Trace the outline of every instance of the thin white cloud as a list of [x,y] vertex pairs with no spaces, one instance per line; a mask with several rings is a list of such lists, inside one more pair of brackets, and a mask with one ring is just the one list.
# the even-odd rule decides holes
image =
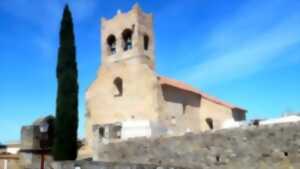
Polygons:
[[280,17],[285,15],[278,11],[281,11],[286,1],[278,0],[273,0],[271,4],[269,0],[256,2],[255,0],[246,1],[238,10],[232,11],[233,15],[225,19],[215,26],[212,30],[210,34],[209,40],[206,45],[209,47],[215,48],[217,50],[223,50],[227,51],[227,50],[232,48],[236,48],[236,43],[241,45],[246,42],[256,37],[260,33],[267,31],[270,31],[271,27],[270,29],[269,25],[279,24],[276,22],[282,22]]
[[68,0],[61,0],[41,1],[19,0],[2,0],[0,3],[0,10],[4,11],[12,16],[16,17],[26,22],[30,25],[34,25],[37,30],[34,37],[28,41],[31,41],[33,45],[32,49],[37,49],[39,53],[39,56],[43,56],[46,58],[55,54],[57,43],[58,31],[61,17],[63,12],[63,8],[66,3],[69,3],[71,10],[73,14],[73,18],[74,22],[80,23],[82,21],[93,15],[96,9],[97,5],[97,0],[78,0],[74,1]]
[[[211,55],[208,60],[196,64],[190,68],[188,68],[179,75],[180,78],[192,83],[202,85],[200,86],[210,85],[246,76],[268,68],[272,62],[275,62],[278,57],[289,57],[284,55],[284,52],[295,45],[300,43],[300,32],[298,28],[300,27],[299,18],[300,20],[300,14],[296,12],[291,12],[278,20],[276,12],[281,4],[277,3],[273,8],[267,8],[272,11],[264,11],[262,7],[258,10],[253,10],[251,7],[246,12],[244,7],[239,16],[239,17],[230,18],[230,21],[226,22],[219,26],[219,28],[213,32],[211,39],[208,40],[208,44],[215,50]],[[251,30],[251,27],[256,27],[256,30]],[[264,13],[268,13],[268,16],[263,16]],[[264,25],[264,21],[269,23]],[[246,29],[246,25],[251,26]],[[251,14],[255,16],[247,16]],[[247,17],[252,19],[247,20]]]

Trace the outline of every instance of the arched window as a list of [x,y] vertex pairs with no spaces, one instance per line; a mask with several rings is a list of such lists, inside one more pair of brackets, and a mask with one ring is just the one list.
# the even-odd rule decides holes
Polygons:
[[117,93],[113,96],[117,97],[122,96],[123,92],[123,82],[121,78],[120,77],[116,77],[118,78],[115,78],[114,82],[113,82],[117,90]]
[[125,29],[122,34],[123,42],[123,47],[124,51],[126,51],[130,49],[132,49],[132,30],[128,29]]
[[214,128],[213,124],[213,120],[211,118],[207,118],[205,119],[208,126],[211,130]]
[[148,35],[145,34],[144,37],[144,49],[147,50],[148,50],[149,44],[149,39]]
[[109,35],[107,39],[107,43],[110,54],[115,54],[116,52],[116,39],[114,35]]

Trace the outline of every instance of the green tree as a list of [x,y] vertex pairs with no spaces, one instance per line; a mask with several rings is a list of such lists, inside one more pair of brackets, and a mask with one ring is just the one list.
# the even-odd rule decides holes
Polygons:
[[67,160],[72,160],[76,159],[77,155],[77,139],[78,117],[78,87],[77,78],[78,74],[77,70],[76,55],[75,40],[74,35],[73,28],[72,15],[67,4],[64,9],[63,16],[61,21],[60,36],[60,45],[58,51],[58,57],[56,73],[58,84],[56,103],[55,131],[55,136],[54,143],[52,151],[54,159],[58,161]]

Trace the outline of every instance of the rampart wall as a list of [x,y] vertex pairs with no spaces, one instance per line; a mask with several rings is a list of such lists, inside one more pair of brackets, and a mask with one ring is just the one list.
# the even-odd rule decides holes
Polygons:
[[285,124],[278,124],[274,125],[231,129],[227,129],[215,131],[211,131],[197,134],[187,134],[183,136],[163,138],[153,139],[139,138],[117,143],[102,144],[97,142],[94,146],[95,150],[94,160],[108,162],[131,163],[149,164],[153,165],[172,166],[187,168],[214,169],[214,168],[227,169],[300,169],[300,123],[289,123]]

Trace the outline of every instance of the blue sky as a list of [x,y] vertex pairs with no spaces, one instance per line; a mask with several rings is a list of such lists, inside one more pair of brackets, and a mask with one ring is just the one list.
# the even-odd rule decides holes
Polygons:
[[[156,45],[156,69],[159,74],[171,77],[189,83],[202,90],[214,96],[245,108],[248,110],[247,119],[280,117],[284,112],[291,111],[300,112],[300,76],[300,0],[230,0],[178,0],[144,1],[137,1],[145,11],[153,13]],[[32,123],[36,118],[55,112],[56,85],[55,73],[57,52],[59,24],[64,4],[68,2],[72,10],[75,27],[80,90],[79,98],[80,102],[80,115],[79,136],[84,136],[84,92],[95,78],[100,62],[100,17],[109,18],[116,14],[116,10],[128,11],[136,1],[102,0],[78,0],[74,1],[58,0],[48,0],[44,1],[32,0],[0,0],[0,80],[0,142],[4,142],[19,139],[20,126]]]

